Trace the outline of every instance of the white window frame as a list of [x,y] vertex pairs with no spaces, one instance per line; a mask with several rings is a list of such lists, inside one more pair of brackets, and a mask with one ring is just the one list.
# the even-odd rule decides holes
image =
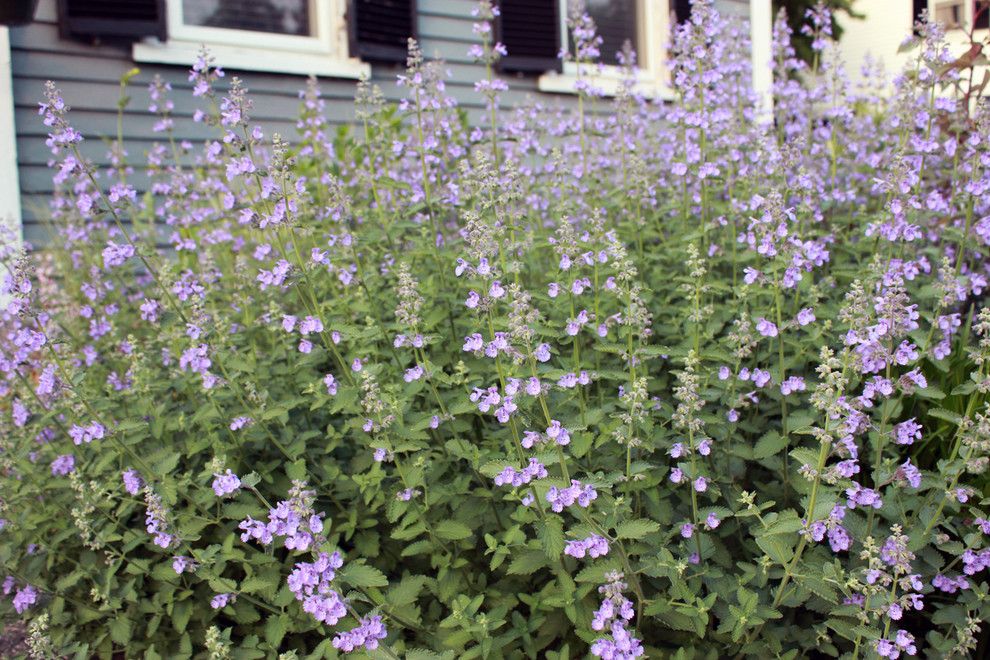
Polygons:
[[[12,78],[11,53],[9,39],[9,28],[0,25],[0,223],[15,229],[16,239],[20,243],[22,235],[22,215],[16,143],[16,132]],[[0,297],[0,310],[6,306],[5,300]]]
[[[670,29],[670,0],[637,0],[637,43],[635,47],[638,62],[636,91],[648,96],[668,100],[674,98],[670,83],[669,72],[665,64],[667,59],[666,44]],[[581,65],[575,62],[563,62],[563,72],[547,72],[538,78],[538,90],[551,93],[576,93],[575,86],[580,77],[587,80],[610,96],[615,96],[624,78],[620,67],[612,65],[597,66]],[[567,23],[567,0],[560,0],[560,30],[564,50],[569,46]],[[582,70],[579,77],[579,66]]]
[[182,0],[166,0],[168,38],[164,43],[153,37],[134,44],[132,54],[135,61],[190,65],[194,62],[201,48],[205,45],[216,59],[217,63],[224,68],[354,79],[370,75],[370,65],[350,56],[348,50],[348,34],[345,16],[347,0],[310,0],[310,20],[315,29],[313,36],[290,35],[257,31],[191,25],[184,22]]

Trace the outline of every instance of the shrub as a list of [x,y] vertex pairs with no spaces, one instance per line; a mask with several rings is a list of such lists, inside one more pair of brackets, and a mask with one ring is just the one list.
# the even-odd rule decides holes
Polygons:
[[[809,68],[792,55],[785,21],[777,21],[773,112],[768,117],[751,90],[746,30],[701,2],[672,36],[674,103],[651,102],[634,92],[631,52],[624,53],[628,77],[611,100],[583,73],[578,104],[499,111],[490,5],[479,5],[477,56],[488,74],[476,87],[491,108],[472,126],[444,90],[444,69],[410,45],[405,100],[393,107],[368,83],[358,85],[356,126],[332,131],[314,82],[302,95],[299,142],[292,144],[252,123],[246,88],[203,56],[189,74],[197,115],[217,136],[199,146],[177,139],[169,87],[157,79],[149,90],[162,141],[146,154],[147,192],[138,193],[122,140],[111,142],[110,167],[99,169],[83,157],[68,109],[51,83],[42,106],[56,185],[50,244],[25,256],[8,249],[2,354],[3,565],[11,608],[31,619],[31,652],[40,657],[329,657],[355,650],[377,658],[672,657],[964,655],[974,649],[986,606],[990,524],[984,499],[990,435],[990,308],[984,306],[990,239],[990,115],[966,84],[975,60],[953,60],[939,26],[921,25],[909,68],[889,84],[876,72],[862,88],[845,79],[823,9],[809,16],[816,56]],[[580,68],[588,71],[599,47],[589,18],[571,16]]]

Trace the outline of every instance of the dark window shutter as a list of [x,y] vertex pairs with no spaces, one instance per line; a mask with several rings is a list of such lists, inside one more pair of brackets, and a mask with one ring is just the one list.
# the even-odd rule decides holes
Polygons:
[[675,23],[679,24],[689,20],[691,13],[691,4],[690,0],[673,0],[672,5]]
[[58,0],[60,30],[63,36],[94,37],[115,37],[135,39],[148,36],[155,36],[162,40],[166,39],[166,23],[165,0]]
[[919,34],[914,27],[916,23],[920,22],[924,10],[928,8],[928,0],[912,0],[912,30],[915,35]]
[[505,45],[508,55],[499,61],[499,66],[502,70],[538,73],[543,73],[549,70],[561,71],[561,63],[558,56],[561,47],[560,28],[560,0],[501,0],[499,4],[500,16],[496,23],[496,39]]
[[984,0],[974,0],[974,6],[973,10],[974,20],[974,27],[977,29],[987,29],[990,25],[990,5]]
[[351,55],[370,61],[395,62],[405,62],[408,51],[408,41],[409,37],[418,38],[416,26],[417,21],[415,0],[350,0],[347,16],[350,36]]

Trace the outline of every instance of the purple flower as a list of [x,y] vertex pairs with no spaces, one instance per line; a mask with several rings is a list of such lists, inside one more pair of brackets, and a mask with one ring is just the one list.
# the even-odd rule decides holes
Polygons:
[[181,574],[185,572],[194,572],[196,567],[195,563],[191,558],[184,556],[174,556],[172,563],[172,567],[176,574]]
[[546,430],[546,436],[557,443],[558,445],[565,446],[570,443],[570,436],[568,430],[561,425],[559,421],[555,420],[551,420],[551,424]]
[[236,594],[232,593],[220,593],[213,596],[210,602],[211,608],[216,609],[221,609],[232,603],[236,600]]
[[756,329],[760,334],[766,337],[774,337],[778,336],[778,328],[774,323],[762,317],[757,320]]
[[233,473],[231,469],[227,469],[224,474],[214,474],[214,479],[212,483],[212,487],[217,497],[224,497],[237,492],[241,487],[241,483],[237,475]]
[[482,335],[479,333],[475,333],[466,337],[463,347],[463,352],[478,352],[483,350],[484,346],[484,341]]
[[901,445],[910,445],[916,440],[922,439],[922,426],[916,422],[914,417],[894,426],[892,432],[895,443]]
[[164,550],[178,543],[178,539],[172,532],[168,519],[168,511],[165,507],[160,497],[148,489],[145,494],[146,508],[146,531],[153,536],[153,542]]
[[899,467],[895,474],[895,478],[905,481],[913,488],[920,488],[922,477],[920,470],[910,462],[909,458],[906,462]]
[[253,423],[253,419],[251,417],[243,416],[238,416],[231,421],[229,426],[230,430],[234,431],[239,430]]
[[564,550],[564,554],[577,558],[582,558],[587,555],[593,558],[604,556],[608,553],[609,547],[607,539],[598,535],[593,534],[585,539],[568,541]]
[[70,454],[65,454],[57,457],[51,464],[51,471],[54,476],[64,476],[74,471],[75,463],[74,456]]
[[332,374],[328,374],[324,377],[323,382],[326,388],[327,394],[330,396],[336,396],[338,390],[338,386],[337,382],[335,378]]
[[811,308],[804,308],[797,314],[796,320],[801,327],[802,327],[814,322],[816,319],[814,312]]
[[577,503],[581,508],[588,508],[593,500],[597,499],[597,491],[590,485],[582,484],[580,481],[572,479],[569,487],[563,489],[553,486],[548,490],[546,497],[546,501],[550,504],[553,511],[558,513],[563,511],[563,509]]
[[705,523],[705,527],[709,530],[714,530],[720,525],[721,521],[718,517],[714,512],[710,512],[707,516]]
[[794,376],[790,376],[780,385],[781,392],[785,397],[793,392],[805,391],[806,387],[804,379],[802,377]]
[[518,487],[529,483],[535,479],[543,479],[548,477],[548,473],[544,465],[534,458],[530,458],[527,466],[520,471],[510,466],[506,466],[494,479],[494,483],[498,486],[507,485],[514,487]]
[[120,266],[124,264],[126,260],[134,256],[135,252],[133,245],[129,244],[118,245],[112,241],[109,241],[103,251],[104,266],[108,269]]
[[621,621],[614,621],[610,629],[612,639],[600,638],[593,642],[590,650],[593,655],[604,660],[632,660],[644,655],[645,651],[640,640],[633,636]]
[[348,631],[342,632],[335,636],[332,642],[333,647],[344,653],[348,653],[362,647],[370,651],[376,649],[379,645],[379,641],[385,639],[387,635],[387,631],[379,615],[361,618],[358,626]]
[[22,613],[28,609],[29,607],[37,602],[38,598],[37,590],[32,585],[27,585],[22,588],[17,590],[13,599],[12,603],[15,610],[18,614]]
[[857,506],[866,507],[871,507],[877,509],[881,508],[883,503],[878,493],[872,489],[864,488],[859,484],[853,484],[853,486],[846,489],[847,501],[848,508],[853,509]]
[[544,363],[551,359],[551,355],[550,348],[549,344],[541,343],[537,348],[534,354],[537,361]]
[[305,482],[294,481],[289,493],[289,499],[278,503],[275,507],[269,510],[267,523],[255,520],[249,517],[242,521],[238,528],[242,530],[241,539],[244,543],[254,539],[265,545],[271,544],[276,537],[284,537],[285,548],[292,550],[305,551],[320,545],[325,539],[321,534],[324,527],[322,513],[318,514],[314,511],[315,491],[307,490]]
[[98,422],[93,421],[85,426],[74,424],[69,430],[69,434],[75,444],[80,445],[84,443],[90,443],[94,440],[105,438],[106,430],[104,426]]
[[299,562],[287,579],[287,583],[295,598],[303,603],[303,610],[312,616],[318,621],[333,626],[347,614],[346,607],[339,593],[331,587],[337,571],[344,563],[340,552],[331,553],[320,552],[314,562]]
[[139,473],[135,470],[129,469],[122,474],[122,480],[124,485],[125,491],[132,495],[137,495],[143,486],[143,481]]
[[311,333],[318,333],[323,331],[324,327],[320,319],[312,316],[306,316],[303,321],[299,325],[299,331],[301,335],[307,335]]

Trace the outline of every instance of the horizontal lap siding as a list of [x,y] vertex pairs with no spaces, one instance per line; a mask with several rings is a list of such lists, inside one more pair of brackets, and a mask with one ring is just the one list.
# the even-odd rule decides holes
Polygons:
[[[129,46],[87,43],[59,38],[55,0],[41,0],[34,24],[10,29],[18,156],[25,236],[31,242],[43,242],[46,231],[41,225],[52,190],[51,175],[45,164],[51,156],[44,142],[47,130],[36,113],[46,80],[54,79],[71,109],[71,123],[86,137],[81,151],[99,165],[107,165],[105,138],[115,136],[120,77],[135,65],[141,69],[128,91],[132,101],[124,114],[125,146],[136,172],[131,181],[140,186],[148,180],[142,175],[145,153],[158,138],[151,130],[155,120],[147,111],[149,100],[147,86],[157,73],[173,86],[177,138],[199,141],[216,134],[190,120],[196,106],[187,77],[187,67],[132,62]],[[466,55],[470,44],[476,42],[471,30],[475,0],[419,0],[418,26],[422,50],[427,57],[444,59],[451,74],[446,92],[457,100],[473,121],[484,121],[483,99],[473,91],[473,84],[486,73]],[[276,131],[290,140],[296,137],[295,121],[300,105],[298,94],[307,83],[303,76],[229,70],[223,86],[235,75],[243,79],[253,102],[252,117],[270,135]],[[325,79],[320,82],[329,120],[336,125],[354,121],[354,81]],[[535,76],[505,75],[511,89],[501,97],[504,107],[519,104],[532,95],[548,100],[559,97],[537,93]],[[371,76],[390,101],[403,97],[394,80],[403,67],[395,65],[374,65]],[[573,99],[562,97],[564,104]]]

